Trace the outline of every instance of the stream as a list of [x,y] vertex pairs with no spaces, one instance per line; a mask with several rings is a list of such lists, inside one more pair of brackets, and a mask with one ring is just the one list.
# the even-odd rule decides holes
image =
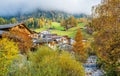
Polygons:
[[103,75],[103,71],[98,68],[97,65],[97,56],[93,55],[89,56],[85,64],[84,65],[86,76],[102,76]]

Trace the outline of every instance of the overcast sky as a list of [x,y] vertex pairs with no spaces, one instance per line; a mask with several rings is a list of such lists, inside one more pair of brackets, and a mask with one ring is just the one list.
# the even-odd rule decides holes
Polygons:
[[62,11],[73,14],[81,14],[79,13],[91,14],[91,7],[98,4],[98,2],[99,4],[101,0],[0,0],[0,16],[7,15],[13,15],[21,11],[23,13],[34,11],[36,8],[40,8],[46,10],[57,10]]

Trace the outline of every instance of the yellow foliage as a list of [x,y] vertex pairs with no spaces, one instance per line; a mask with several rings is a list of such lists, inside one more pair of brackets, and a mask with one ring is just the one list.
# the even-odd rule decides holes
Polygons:
[[29,18],[28,21],[30,22],[34,22],[34,19],[33,18]]
[[[62,53],[59,57],[60,65],[64,71],[65,70],[68,74],[69,75],[70,75],[73,76],[71,75],[76,76],[85,76],[84,71],[84,69],[81,63],[75,60],[75,58],[70,55],[70,54],[66,52],[62,52]],[[66,71],[67,70],[69,71]]]
[[10,21],[12,24],[16,23],[17,21],[17,19],[15,18],[11,18]]
[[[94,31],[98,33],[94,36],[94,40],[96,52],[101,61],[103,61],[106,65],[104,66],[109,66],[109,67],[105,67],[105,69],[110,70],[111,70],[110,66],[111,67],[115,69],[115,70],[112,71],[115,72],[115,71],[119,65],[120,63],[118,63],[118,62],[120,58],[120,10],[119,6],[120,4],[120,0],[103,0],[102,3],[97,6],[96,5],[93,9],[93,18],[92,22]],[[107,76],[114,76],[110,74],[110,75]],[[116,74],[115,76],[117,76]]]
[[12,41],[9,41],[9,40],[5,38],[6,39],[1,39],[0,42],[0,76],[3,75],[7,74],[8,70],[8,66],[10,65],[14,58],[15,59],[17,56],[18,52],[18,48],[16,44]]
[[64,51],[60,53],[61,52],[54,51],[47,47],[43,47],[39,48],[37,52],[32,55],[31,53],[30,57],[31,61],[33,64],[34,68],[38,70],[37,75],[39,71],[39,74],[42,76],[48,75],[46,76],[85,76],[84,68],[83,67],[81,63],[77,61],[76,60],[72,55],[67,52],[64,52]]
[[76,56],[77,54],[79,58],[77,59],[83,62],[85,61],[87,57],[87,53],[85,49],[84,50],[84,46],[82,40],[82,35],[80,29],[78,29],[78,30],[75,37],[75,43],[73,45],[73,49],[76,54]]

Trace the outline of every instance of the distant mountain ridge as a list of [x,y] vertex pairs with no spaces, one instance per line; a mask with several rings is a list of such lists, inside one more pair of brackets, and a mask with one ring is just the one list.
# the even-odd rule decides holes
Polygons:
[[59,19],[57,20],[61,19],[65,19],[71,17],[69,16],[73,16],[77,18],[86,17],[88,16],[85,14],[81,14],[77,15],[79,14],[75,15],[77,14],[74,15],[60,11],[52,10],[54,11],[47,11],[39,9],[36,10],[32,12],[21,14],[23,13],[19,12],[13,16],[2,16],[3,18],[8,19],[13,18],[13,17],[18,19],[19,21],[24,20],[25,20],[31,17],[35,18],[46,17],[44,18],[55,19]]

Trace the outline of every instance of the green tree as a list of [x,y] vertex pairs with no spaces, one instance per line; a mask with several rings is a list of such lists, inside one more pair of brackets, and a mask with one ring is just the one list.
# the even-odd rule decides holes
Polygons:
[[38,25],[38,19],[36,18],[34,18],[34,28],[40,27]]
[[26,21],[28,21],[28,25],[30,28],[34,28],[34,18],[30,18]]
[[0,25],[2,25],[7,23],[7,20],[3,18],[0,18]]
[[15,18],[11,18],[10,21],[10,23],[15,24],[13,23],[17,23],[17,19]]

